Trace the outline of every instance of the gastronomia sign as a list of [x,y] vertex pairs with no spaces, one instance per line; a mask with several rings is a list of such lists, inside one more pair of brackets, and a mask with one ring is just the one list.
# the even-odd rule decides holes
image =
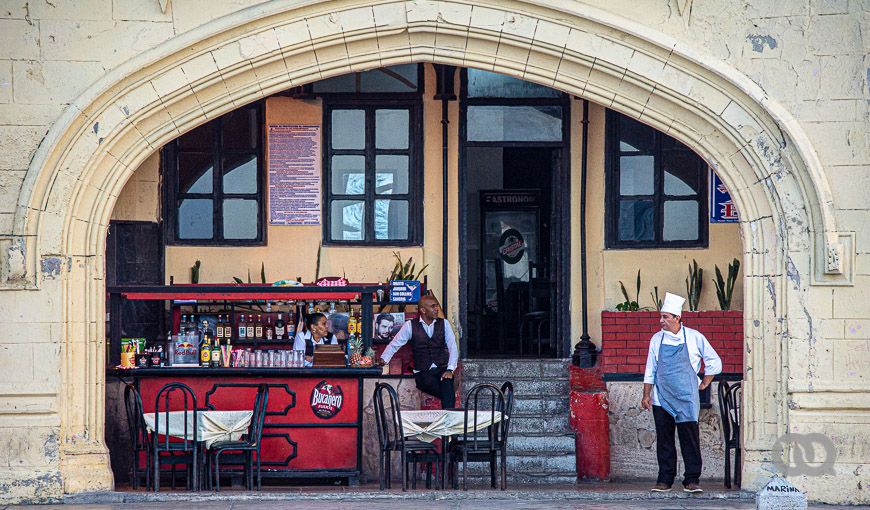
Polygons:
[[323,419],[329,419],[333,417],[341,410],[343,403],[343,392],[340,386],[334,385],[324,380],[315,385],[311,395],[310,405],[315,415]]

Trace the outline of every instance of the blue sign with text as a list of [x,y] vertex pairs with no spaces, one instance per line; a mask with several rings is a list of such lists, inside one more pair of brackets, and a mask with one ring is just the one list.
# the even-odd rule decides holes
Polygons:
[[390,283],[390,302],[397,303],[416,303],[420,300],[421,294],[421,285],[419,281],[413,280],[392,280]]
[[718,176],[711,169],[710,176],[710,223],[734,223],[739,221],[737,209],[727,189]]

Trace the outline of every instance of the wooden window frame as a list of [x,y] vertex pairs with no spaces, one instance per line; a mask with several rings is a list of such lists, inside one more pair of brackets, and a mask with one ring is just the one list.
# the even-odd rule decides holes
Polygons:
[[[423,226],[422,116],[423,112],[421,94],[415,94],[409,98],[397,98],[401,94],[367,95],[365,99],[347,99],[336,95],[323,96],[323,136],[325,149],[323,153],[323,244],[334,246],[422,246]],[[409,205],[408,230],[408,239],[374,239],[374,204],[376,199],[388,199],[407,200]],[[407,109],[409,113],[409,149],[375,149],[375,109]],[[375,195],[375,156],[379,155],[409,155],[409,188],[407,194]],[[334,149],[332,145],[331,115],[333,110],[343,109],[364,110],[366,121],[365,147],[361,149]],[[332,194],[331,160],[333,155],[361,155],[365,157],[365,193],[361,195]],[[331,239],[331,203],[335,200],[363,200],[365,209],[364,239],[358,240]]]
[[[221,133],[221,127],[228,115],[225,115],[209,122],[213,131],[212,153],[214,163],[212,193],[181,193],[178,188],[178,157],[181,152],[197,152],[195,151],[181,151],[178,147],[179,137],[164,146],[161,155],[161,164],[163,200],[163,219],[165,244],[169,246],[262,246],[267,244],[267,227],[265,161],[265,124],[263,101],[239,108],[238,110],[252,108],[257,111],[257,146],[253,149],[224,149]],[[213,237],[209,239],[178,239],[178,200],[188,198],[205,198],[213,200]],[[258,204],[257,237],[252,239],[224,239],[223,234],[223,200],[235,198],[251,199],[255,194]],[[239,155],[257,154],[257,193],[224,193],[222,189],[223,165],[223,157],[234,154]]]
[[[696,249],[709,247],[709,226],[708,215],[709,187],[707,165],[702,158],[693,152],[698,159],[699,189],[695,199],[685,196],[665,195],[664,190],[662,162],[664,152],[671,149],[663,149],[663,141],[667,138],[674,139],[650,126],[654,137],[654,151],[645,154],[654,156],[654,195],[619,195],[619,168],[621,152],[619,145],[619,125],[622,114],[608,109],[606,115],[605,164],[605,217],[605,237],[607,249]],[[619,205],[622,198],[640,198],[654,200],[654,217],[653,222],[654,236],[653,240],[629,241],[619,239]],[[698,201],[698,240],[662,240],[664,224],[664,203],[668,200]],[[691,152],[690,148],[675,140],[674,142],[684,146]]]

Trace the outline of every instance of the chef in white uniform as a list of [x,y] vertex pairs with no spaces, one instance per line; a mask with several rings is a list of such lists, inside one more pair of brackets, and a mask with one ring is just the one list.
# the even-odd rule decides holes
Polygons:
[[[715,375],[721,373],[722,365],[720,358],[703,334],[682,324],[681,319],[684,298],[667,292],[660,313],[661,331],[655,333],[650,341],[645,373],[642,407],[653,412],[657,438],[656,448],[659,470],[656,484],[651,491],[660,492],[670,491],[676,475],[677,464],[675,442],[675,429],[678,434],[685,467],[683,481],[684,491],[692,493],[702,492],[699,482],[702,466],[699,438],[699,427],[698,420],[700,407],[699,392],[709,386]],[[702,359],[704,364],[704,375],[703,380],[698,377]]]

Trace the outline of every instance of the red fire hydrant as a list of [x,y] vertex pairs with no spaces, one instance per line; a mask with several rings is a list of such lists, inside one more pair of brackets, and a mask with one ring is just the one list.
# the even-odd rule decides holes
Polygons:
[[606,389],[600,368],[580,368],[570,364],[570,425],[575,434],[577,479],[610,480],[610,458],[608,404]]

